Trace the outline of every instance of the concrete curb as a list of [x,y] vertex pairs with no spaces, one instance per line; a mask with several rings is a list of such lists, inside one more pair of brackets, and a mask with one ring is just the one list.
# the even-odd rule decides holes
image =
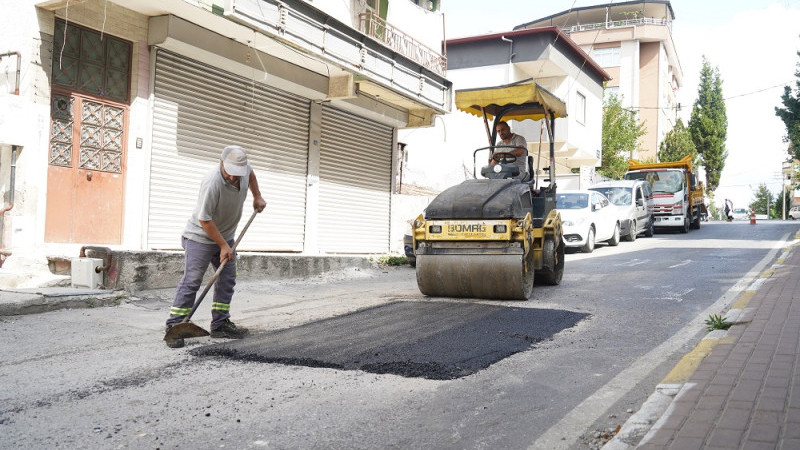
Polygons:
[[35,292],[13,291],[0,291],[0,317],[34,314],[65,309],[91,308],[105,306],[117,306],[129,297],[126,291],[113,291],[91,290],[80,291],[52,288],[47,290]]

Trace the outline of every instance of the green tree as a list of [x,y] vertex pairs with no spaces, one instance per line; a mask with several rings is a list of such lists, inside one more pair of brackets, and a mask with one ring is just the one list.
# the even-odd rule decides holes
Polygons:
[[698,90],[698,97],[694,104],[688,127],[697,151],[702,157],[706,174],[706,185],[709,191],[716,190],[727,156],[725,145],[727,130],[727,122],[726,109],[722,89],[722,81],[718,69],[712,69],[707,59],[703,56],[703,64],[700,75],[700,84]]
[[644,125],[639,123],[636,117],[633,113],[622,106],[620,98],[613,94],[608,96],[604,102],[602,130],[602,153],[601,166],[598,172],[602,175],[614,179],[621,179],[627,170],[628,162],[632,153],[639,148],[639,138],[646,133]]
[[762,183],[759,186],[755,194],[755,199],[749,204],[749,208],[757,214],[769,214],[768,208],[771,209],[775,202],[773,195],[767,188],[766,184]]
[[658,156],[659,161],[665,162],[678,161],[688,155],[692,156],[693,167],[696,167],[698,162],[698,154],[689,132],[680,118],[678,118],[673,129],[668,132],[659,147]]
[[[800,159],[800,69],[795,71],[796,78],[794,90],[787,86],[784,87],[784,92],[781,98],[784,107],[775,107],[775,114],[784,122],[788,134],[783,138],[789,143],[789,147],[788,151],[790,156],[795,159]],[[796,54],[800,57],[800,51]],[[800,62],[796,65],[800,67]]]

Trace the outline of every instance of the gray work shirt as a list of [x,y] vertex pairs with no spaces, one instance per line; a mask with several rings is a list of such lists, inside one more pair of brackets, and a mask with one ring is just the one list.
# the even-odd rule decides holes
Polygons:
[[217,166],[206,174],[201,182],[197,203],[192,214],[185,227],[182,235],[188,239],[198,242],[209,244],[215,243],[205,232],[199,222],[212,220],[222,236],[227,242],[235,239],[235,232],[242,215],[244,201],[247,196],[249,185],[249,175],[252,169],[248,169],[248,175],[240,177],[240,185],[238,189],[223,178],[221,168]]
[[[524,154],[521,156],[517,156],[515,162],[512,164],[518,167],[520,172],[519,175],[513,178],[523,179],[527,174],[527,158],[528,154],[527,145],[525,138],[517,134],[512,134],[512,137],[508,143],[505,143],[501,138],[496,145],[507,145],[519,147],[524,150]],[[503,147],[495,149],[495,152],[506,152],[510,153],[516,150],[512,148]]]

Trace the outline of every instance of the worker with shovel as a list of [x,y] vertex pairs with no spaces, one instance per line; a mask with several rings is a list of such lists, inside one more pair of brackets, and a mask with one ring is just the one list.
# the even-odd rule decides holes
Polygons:
[[[233,296],[236,276],[235,257],[235,248],[239,241],[257,213],[264,210],[266,203],[260,192],[255,174],[249,164],[246,151],[242,147],[233,145],[223,148],[219,165],[208,172],[202,180],[196,206],[182,233],[182,245],[185,251],[185,264],[184,275],[178,287],[166,326],[165,343],[172,348],[184,347],[184,338],[208,335],[203,329],[191,323],[189,319],[216,280],[212,305],[211,338],[221,338],[240,339],[247,334],[247,330],[234,324],[230,319],[230,303]],[[253,194],[254,213],[234,244],[235,231],[242,215],[243,205],[248,189]],[[197,301],[196,296],[209,264],[217,271]]]

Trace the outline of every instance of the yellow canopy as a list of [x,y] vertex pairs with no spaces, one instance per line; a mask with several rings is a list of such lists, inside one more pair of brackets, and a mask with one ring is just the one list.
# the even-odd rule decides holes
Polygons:
[[481,107],[485,109],[488,118],[492,119],[506,107],[515,106],[513,110],[506,112],[503,116],[503,120],[515,120],[519,121],[527,119],[538,120],[544,118],[547,111],[557,118],[567,116],[565,103],[554,95],[535,83],[531,82],[523,84],[516,84],[486,88],[456,90],[456,107],[460,110],[483,118]]

